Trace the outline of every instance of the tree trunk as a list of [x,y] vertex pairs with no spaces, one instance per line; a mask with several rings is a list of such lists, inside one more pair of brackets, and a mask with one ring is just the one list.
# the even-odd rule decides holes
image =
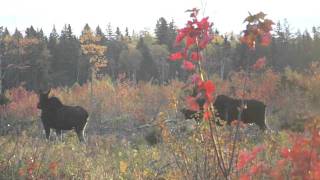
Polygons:
[[3,78],[2,73],[2,59],[0,54],[0,95],[2,95],[3,91],[2,82]]

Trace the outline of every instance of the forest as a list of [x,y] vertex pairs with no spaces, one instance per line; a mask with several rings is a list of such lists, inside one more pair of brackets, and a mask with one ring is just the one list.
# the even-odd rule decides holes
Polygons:
[[[60,32],[54,26],[51,33],[46,35],[41,28],[31,26],[22,32],[18,29],[12,32],[0,25],[0,179],[205,179],[305,179],[316,180],[320,175],[320,24],[305,30],[293,31],[287,20],[273,22],[262,12],[244,17],[246,27],[242,33],[223,33],[210,21],[210,17],[200,17],[199,10],[194,8],[186,11],[191,16],[184,28],[177,27],[174,21],[169,21],[161,16],[156,23],[152,32],[144,31],[136,32],[129,27],[122,30],[109,24],[102,27],[91,27],[85,23],[80,36],[75,35],[70,24],[66,24]],[[39,93],[50,90],[49,97],[56,96],[66,105],[81,106],[88,111],[89,117],[85,132],[85,143],[79,143],[76,134],[71,131],[63,131],[62,139],[53,131],[49,140],[46,140],[39,103]],[[230,123],[222,121],[222,126],[214,122],[222,120],[215,113],[214,101],[217,96],[222,94],[237,99],[243,103],[245,99],[256,100],[266,105],[265,120],[267,130],[262,130],[255,124],[248,124],[236,119]],[[201,118],[186,119],[183,111],[186,107],[200,112]],[[239,116],[250,106],[238,106]],[[204,108],[200,107],[198,101],[200,95],[204,100]]]

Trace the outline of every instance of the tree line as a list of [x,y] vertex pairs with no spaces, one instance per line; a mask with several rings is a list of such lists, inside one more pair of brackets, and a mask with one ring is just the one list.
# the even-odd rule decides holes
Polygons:
[[[6,27],[0,27],[0,89],[2,93],[7,89],[21,85],[31,90],[38,90],[44,87],[71,86],[75,84],[83,84],[91,78],[92,57],[99,53],[94,63],[97,67],[96,78],[109,77],[113,80],[123,76],[133,81],[151,81],[155,83],[165,83],[173,79],[185,80],[187,73],[180,68],[182,62],[169,62],[168,56],[178,48],[174,44],[177,33],[177,28],[173,21],[169,22],[161,17],[156,23],[154,32],[142,31],[138,33],[129,33],[128,27],[122,32],[118,27],[114,33],[109,23],[104,31],[99,25],[94,31],[87,23],[83,29],[81,35],[77,38],[69,24],[65,25],[59,34],[54,26],[49,36],[45,35],[42,29],[36,29],[32,26],[26,29],[24,35],[17,29],[11,34]],[[269,47],[257,46],[254,54],[245,46],[240,44],[236,34],[220,34],[218,30],[212,29],[212,33],[215,37],[205,50],[205,65],[208,73],[218,73],[222,78],[226,78],[229,72],[238,70],[260,57],[265,56],[267,60],[267,65],[280,72],[289,65],[292,69],[302,70],[307,67],[309,63],[320,60],[320,27],[313,27],[311,33],[307,31],[298,31],[293,33],[289,24],[284,21],[275,24],[272,43]],[[99,61],[100,57],[106,61]],[[97,66],[98,61],[103,63]]]

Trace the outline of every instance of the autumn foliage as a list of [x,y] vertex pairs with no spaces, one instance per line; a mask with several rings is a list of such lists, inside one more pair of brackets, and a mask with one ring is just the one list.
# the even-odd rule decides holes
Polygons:
[[[188,76],[187,82],[172,81],[165,85],[160,85],[149,83],[137,83],[122,77],[113,82],[107,78],[94,79],[94,88],[90,89],[92,84],[75,85],[69,88],[65,87],[52,88],[52,94],[62,100],[64,104],[84,106],[90,113],[90,119],[87,129],[88,145],[78,144],[74,136],[66,133],[63,141],[45,142],[39,123],[39,111],[36,107],[38,99],[37,94],[20,87],[5,91],[10,103],[0,106],[1,123],[10,128],[0,136],[0,179],[9,177],[13,179],[240,179],[244,180],[259,179],[296,179],[315,180],[320,178],[320,121],[315,110],[308,109],[311,118],[305,123],[304,131],[299,133],[281,129],[276,123],[284,121],[281,116],[275,117],[277,113],[272,112],[268,122],[275,131],[260,132],[252,125],[244,124],[239,121],[233,121],[230,126],[216,126],[213,105],[215,94],[227,94],[235,98],[256,99],[262,101],[274,111],[291,115],[300,110],[285,111],[293,104],[310,104],[316,107],[314,99],[320,99],[319,91],[320,67],[317,63],[311,64],[310,71],[301,73],[288,69],[283,73],[278,72],[267,66],[267,57],[259,57],[255,63],[248,65],[247,71],[243,70],[230,73],[227,79],[221,79],[204,71],[203,64],[206,60],[205,50],[214,40],[212,33],[212,24],[207,17],[199,18],[199,9],[186,10],[190,15],[190,19],[183,28],[178,30],[175,45],[178,51],[171,54],[168,59],[179,64]],[[252,52],[257,44],[264,46],[271,44],[271,33],[273,22],[265,18],[266,14],[260,13],[248,16],[245,20],[247,26],[240,39]],[[98,69],[107,65],[104,55],[105,49],[97,45],[100,38],[88,32],[81,36],[82,52],[92,58],[91,66]],[[202,111],[204,121],[183,120],[179,111],[184,106],[193,111]],[[157,140],[158,144],[150,146],[144,136],[150,130]],[[30,39],[22,44],[37,43]],[[26,122],[27,126],[14,126]],[[203,108],[199,104],[199,100],[203,100]],[[301,98],[302,93],[306,98]]]
[[273,21],[269,20],[270,19],[265,19],[266,14],[262,12],[261,12],[254,15],[250,14],[245,20],[244,22],[248,23],[247,24],[246,30],[243,31],[243,35],[241,39],[240,39],[242,43],[246,44],[250,49],[254,49],[257,42],[259,42],[263,46],[268,46],[271,42],[272,36],[270,32],[272,29]]

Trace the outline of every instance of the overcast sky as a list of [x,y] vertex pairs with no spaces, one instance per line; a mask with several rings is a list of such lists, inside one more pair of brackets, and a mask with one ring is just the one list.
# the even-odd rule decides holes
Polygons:
[[102,29],[105,30],[109,22],[114,28],[119,26],[123,32],[125,27],[129,27],[131,32],[134,28],[136,32],[146,29],[150,31],[154,30],[157,19],[164,16],[169,22],[172,18],[180,28],[181,28],[188,18],[188,14],[183,11],[196,7],[201,9],[200,13],[210,17],[210,19],[221,32],[229,32],[233,31],[237,33],[244,28],[243,19],[248,15],[248,11],[255,13],[262,11],[268,15],[267,17],[275,21],[287,19],[291,26],[293,31],[299,29],[303,32],[306,28],[311,29],[312,26],[320,26],[320,0],[223,0],[90,0],[88,1],[81,0],[0,0],[1,5],[0,16],[0,26],[8,27],[11,32],[17,27],[19,30],[23,31],[32,24],[36,28],[42,28],[47,35],[51,32],[53,25],[55,25],[59,33],[64,24],[68,23],[72,26],[74,33],[78,35],[87,22],[93,29],[99,24]]

